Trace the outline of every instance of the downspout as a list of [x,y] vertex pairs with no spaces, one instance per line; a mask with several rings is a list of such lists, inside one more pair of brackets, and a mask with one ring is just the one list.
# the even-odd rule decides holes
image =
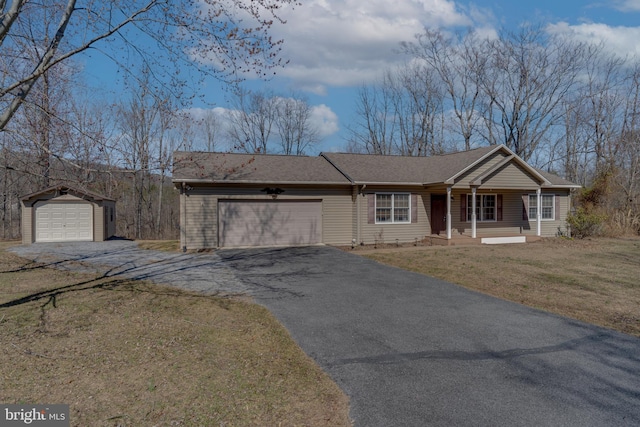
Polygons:
[[[568,195],[568,208],[567,215],[570,215],[572,211],[572,190],[569,190]],[[571,231],[571,226],[569,222],[565,218],[567,234],[567,236],[570,240],[572,238]]]
[[[352,185],[352,202],[355,206],[355,224],[353,224],[353,215],[352,218],[352,239],[351,243],[353,249],[357,243],[359,239],[360,214],[360,210],[359,195],[360,191],[358,185]],[[352,216],[354,212],[352,209]]]
[[447,189],[446,204],[446,230],[447,238],[449,241],[452,237],[451,217],[451,199],[452,187],[448,185]]
[[363,243],[362,238],[362,221],[361,217],[362,207],[362,202],[364,199],[364,192],[366,187],[366,183],[360,187],[358,200],[357,201],[357,244]]
[[477,210],[476,191],[477,191],[476,187],[472,187],[472,216],[471,214],[472,220],[472,238],[476,239],[477,235],[477,221],[476,208]]
[[537,230],[536,234],[539,238],[541,235],[541,213],[542,209],[541,202],[541,187],[536,190],[537,201],[536,203],[537,207],[536,212]]
[[180,215],[180,245],[183,252],[186,252],[187,247],[186,224],[187,215],[186,208],[187,210],[186,196],[187,186],[185,182],[182,182],[180,192],[180,200],[181,204]]

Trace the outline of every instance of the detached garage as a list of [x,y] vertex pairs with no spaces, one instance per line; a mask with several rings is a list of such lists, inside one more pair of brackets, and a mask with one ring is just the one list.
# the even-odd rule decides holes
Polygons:
[[93,193],[64,186],[56,186],[22,197],[22,240],[24,244],[39,242],[101,241],[105,240],[115,235],[115,200]]

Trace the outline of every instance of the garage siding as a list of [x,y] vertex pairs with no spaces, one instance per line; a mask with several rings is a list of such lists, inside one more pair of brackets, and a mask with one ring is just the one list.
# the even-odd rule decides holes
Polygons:
[[33,222],[33,210],[31,206],[27,206],[21,201],[21,215],[22,221],[21,225],[22,233],[22,244],[30,244],[34,241],[33,232],[34,227]]
[[189,193],[185,196],[185,217],[186,239],[186,248],[191,249],[214,248],[218,246],[217,229],[217,198],[209,194],[205,191],[198,189],[197,192],[195,190]]
[[[184,233],[184,240],[181,244],[190,250],[219,247],[220,243],[218,239],[218,199],[273,200],[261,191],[266,185],[259,186],[245,186],[241,188],[227,187],[195,187],[187,191],[187,195],[182,195],[185,213],[183,217]],[[278,196],[277,200],[322,200],[322,243],[336,245],[343,245],[350,244],[352,237],[352,205],[350,188],[326,188],[319,190],[302,186],[278,186],[286,191]]]

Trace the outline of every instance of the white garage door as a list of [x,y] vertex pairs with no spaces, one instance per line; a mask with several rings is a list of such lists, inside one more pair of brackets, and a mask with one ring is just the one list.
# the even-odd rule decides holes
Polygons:
[[220,200],[218,204],[219,214],[219,238],[220,246],[226,247],[243,246],[278,246],[314,244],[322,242],[322,216],[321,201],[238,201]]
[[35,242],[93,241],[93,224],[92,205],[88,203],[68,202],[37,202],[35,208]]

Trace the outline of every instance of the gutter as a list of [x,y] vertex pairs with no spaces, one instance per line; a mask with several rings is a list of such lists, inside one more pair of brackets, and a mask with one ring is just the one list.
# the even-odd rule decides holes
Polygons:
[[227,184],[231,185],[238,184],[251,184],[264,185],[268,184],[291,185],[348,185],[353,183],[348,182],[318,181],[286,181],[264,180],[232,180],[234,181],[224,180],[220,181],[204,179],[172,179],[172,183],[177,184]]

